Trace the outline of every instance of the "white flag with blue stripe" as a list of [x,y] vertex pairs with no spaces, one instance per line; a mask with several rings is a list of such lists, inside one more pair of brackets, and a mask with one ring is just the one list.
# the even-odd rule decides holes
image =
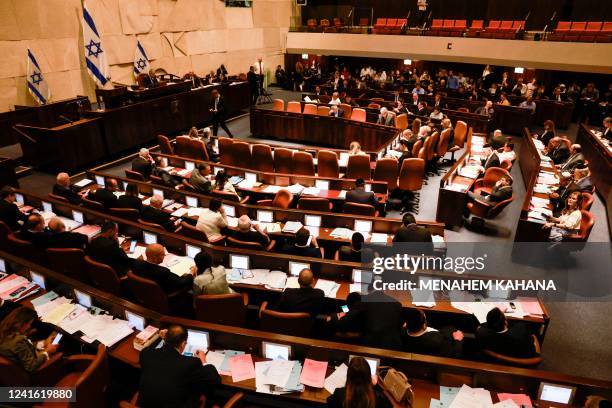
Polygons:
[[40,67],[35,58],[32,52],[28,48],[27,53],[27,78],[26,76],[28,90],[34,99],[41,105],[46,104],[50,99],[51,94],[48,86],[42,74]]
[[137,42],[135,53],[134,66],[134,75],[136,78],[139,74],[148,72],[150,67],[149,61],[146,54],[145,50],[139,40]]
[[110,79],[110,71],[106,57],[106,53],[102,46],[99,34],[93,19],[87,8],[85,3],[83,3],[83,36],[85,51],[85,57],[87,69],[89,73],[97,84],[102,88]]

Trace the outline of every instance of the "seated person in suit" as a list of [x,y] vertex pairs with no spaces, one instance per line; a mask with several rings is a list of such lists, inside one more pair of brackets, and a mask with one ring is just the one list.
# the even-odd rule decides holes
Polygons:
[[331,99],[328,104],[331,105],[337,105],[341,103],[340,97],[338,92],[333,92]]
[[15,235],[19,239],[30,242],[36,246],[43,248],[47,247],[47,240],[50,232],[45,230],[45,220],[39,213],[31,213],[22,227]]
[[444,115],[438,107],[434,107],[432,112],[429,114],[430,119],[434,119],[441,120],[444,118]]
[[156,166],[154,159],[151,156],[148,149],[144,148],[141,148],[137,157],[133,159],[132,163],[131,170],[142,174],[146,181],[149,179],[151,174],[155,174]]
[[514,144],[512,143],[508,143],[503,147],[501,152],[498,152],[498,156],[501,164],[505,161],[513,162],[516,158],[516,154],[514,150]]
[[446,105],[442,100],[442,96],[440,93],[436,93],[434,97],[434,101],[433,106],[435,110],[436,107],[440,109],[438,110],[446,109]]
[[212,257],[208,252],[201,251],[194,257],[195,266],[191,268],[195,276],[193,283],[193,292],[195,296],[203,294],[204,295],[216,295],[234,293],[227,283],[226,271],[223,265],[215,265]]
[[220,200],[212,199],[210,202],[208,209],[204,209],[200,214],[196,226],[197,229],[207,234],[208,240],[222,235],[222,230],[228,227],[228,223],[227,216]]
[[570,152],[567,144],[563,141],[561,137],[556,137],[550,140],[549,149],[546,150],[548,155],[555,165],[559,165],[565,161],[570,157]]
[[118,226],[114,222],[106,221],[102,224],[100,233],[87,245],[87,253],[93,260],[109,266],[115,271],[118,277],[125,276],[132,266],[134,261],[125,252],[119,245],[118,240]]
[[417,225],[414,216],[409,213],[404,213],[402,220],[402,225],[396,232],[393,238],[393,243],[412,243],[406,250],[413,254],[427,254],[425,255],[433,254],[434,251],[432,234],[427,228]]
[[115,204],[116,208],[120,208],[135,209],[141,211],[143,206],[142,201],[139,196],[138,185],[130,183],[126,185],[125,194],[121,195],[117,200]]
[[527,358],[536,356],[536,350],[534,342],[525,325],[521,323],[516,323],[510,329],[505,314],[497,307],[490,310],[487,315],[486,322],[477,328],[476,338],[481,348],[489,350],[505,355],[517,358]]
[[354,101],[350,95],[347,95],[344,100],[344,103],[352,107],[359,107],[358,103]]
[[603,128],[602,136],[605,140],[612,141],[612,117],[606,117],[603,122],[604,130]]
[[157,224],[161,226],[167,231],[171,232],[176,230],[177,222],[174,221],[169,213],[163,211],[162,208],[164,200],[160,195],[154,195],[150,201],[150,205],[144,206],[141,211],[141,219],[147,222]]
[[497,150],[502,148],[506,145],[508,141],[507,137],[503,135],[502,131],[499,129],[495,129],[497,130],[494,130],[493,134],[490,140],[490,145],[492,149]]
[[27,215],[21,212],[16,204],[16,193],[14,187],[6,186],[0,190],[0,221],[4,222],[12,231],[18,231],[21,227],[21,223],[25,222],[27,218]]
[[338,105],[332,105],[330,108],[328,115],[329,116],[341,118],[344,117],[344,110],[343,110],[338,107]]
[[212,185],[210,179],[210,168],[207,164],[201,163],[192,171],[188,182],[192,185],[195,190],[204,194],[209,194],[212,190]]
[[558,166],[558,167],[561,172],[570,172],[574,170],[578,166],[584,164],[585,159],[582,153],[581,145],[577,144],[572,144],[570,148],[570,157],[564,162]]
[[68,173],[62,172],[56,176],[56,182],[53,187],[52,194],[66,198],[71,204],[77,205],[81,203],[81,198],[84,193],[78,193],[74,191],[70,188],[70,178]]
[[[398,169],[402,170],[401,169],[402,165],[405,159],[410,158],[412,158],[412,154],[409,140],[405,139],[401,138],[403,139],[400,139],[398,149],[401,153],[401,155],[398,159]],[[410,130],[410,137],[412,137],[412,133]]]
[[71,248],[84,249],[88,241],[88,237],[86,235],[79,233],[66,231],[65,223],[59,218],[55,217],[49,220],[48,224],[49,234],[46,241],[47,248]]
[[403,337],[404,348],[406,351],[421,354],[426,354],[437,355],[446,357],[459,358],[462,352],[462,343],[464,335],[461,331],[450,328],[445,328],[441,331],[428,327],[425,313],[421,309],[409,308],[406,315],[405,331]]
[[427,102],[423,101],[419,101],[418,105],[417,106],[418,109],[417,114],[419,116],[428,116]]
[[367,154],[366,152],[362,151],[361,145],[356,141],[352,141],[349,145],[349,150],[348,152],[349,156],[352,155],[363,155]]
[[351,202],[361,204],[368,204],[374,206],[376,209],[378,202],[374,192],[365,190],[365,181],[360,178],[355,180],[355,188],[347,192],[345,200],[347,202]]
[[355,356],[349,361],[346,377],[346,385],[335,389],[333,394],[327,398],[327,407],[332,408],[363,407],[374,408],[390,408],[393,406],[387,397],[384,392],[374,387],[371,370],[366,360],[360,356]]
[[0,356],[9,360],[29,373],[33,373],[53,355],[57,352],[58,346],[51,344],[51,340],[55,337],[56,333],[52,333],[50,337],[44,341],[41,350],[37,350],[37,348],[27,336],[30,331],[32,325],[38,318],[36,311],[29,308],[20,306],[11,311],[0,323]]
[[481,172],[485,172],[488,169],[494,167],[501,167],[501,162],[498,151],[494,149],[486,149],[485,147],[485,152],[489,152],[486,158],[487,159],[481,159],[481,166],[482,164]]
[[289,255],[294,255],[311,257],[318,258],[322,258],[322,254],[315,236],[310,234],[309,230],[305,228],[302,228],[296,233],[293,245],[286,243],[282,249],[282,252]]
[[546,120],[544,123],[544,129],[543,133],[539,135],[534,135],[541,141],[545,147],[547,147],[549,143],[555,136],[555,126],[554,122],[550,120]]
[[138,276],[155,281],[162,289],[167,294],[180,290],[191,290],[193,283],[193,277],[192,273],[186,273],[179,277],[179,276],[172,272],[167,267],[162,266],[165,256],[165,248],[159,244],[151,244],[146,247],[145,255],[146,259],[135,259],[132,266],[132,272]]
[[159,84],[155,74],[155,72],[152,68],[149,72],[148,75],[143,75],[142,80],[142,85],[146,88],[154,88],[158,86]]
[[340,247],[338,251],[339,260],[343,261],[356,262],[367,263],[372,262],[374,255],[374,251],[370,248],[362,248],[365,240],[363,235],[359,232],[354,232],[351,238],[351,243],[349,247],[345,245]]
[[477,195],[472,192],[468,192],[469,197],[475,200],[487,203],[487,204],[494,205],[499,202],[504,201],[512,197],[513,193],[512,185],[513,181],[510,177],[502,176],[495,184],[491,191],[491,194],[483,196],[484,195]]
[[159,333],[165,343],[161,348],[149,347],[143,350],[140,354],[139,359],[141,370],[139,390],[139,406],[146,407],[180,407],[191,408],[200,407],[200,396],[205,394],[208,402],[212,397],[214,388],[221,383],[221,378],[213,365],[204,363],[206,359],[205,351],[198,351],[195,356],[183,356],[182,354],[186,347],[188,334],[185,328],[179,325],[172,325]]
[[259,224],[254,225],[252,230],[251,228],[252,226],[251,220],[247,214],[241,216],[238,220],[238,230],[233,230],[230,234],[231,237],[237,240],[247,242],[254,242],[260,244],[262,248],[266,248],[270,241],[270,239],[266,232],[261,228]]
[[229,180],[227,173],[223,170],[218,171],[215,177],[215,182],[213,186],[213,190],[225,191],[226,192],[231,193],[239,197],[239,196],[231,182]]
[[577,166],[574,172],[570,177],[561,177],[560,181],[560,185],[555,192],[550,193],[549,198],[554,207],[553,210],[554,214],[559,214],[564,207],[566,200],[570,193],[575,191],[592,193],[593,189],[593,185],[588,167],[584,165]]
[[99,188],[94,192],[88,194],[87,199],[98,202],[104,206],[104,209],[115,208],[117,202],[117,198],[113,192],[118,190],[117,184],[117,180],[110,178],[106,180],[104,188]]
[[494,112],[493,106],[493,102],[491,101],[487,101],[484,106],[482,106],[476,109],[475,113],[481,115],[486,115],[490,118],[493,116]]
[[379,124],[387,126],[395,127],[395,116],[389,112],[387,108],[385,107],[381,107],[380,109],[380,113],[379,115],[376,123]]
[[206,150],[209,157],[209,160],[215,162],[219,162],[219,155],[214,146],[214,144],[211,138],[212,134],[212,131],[210,127],[205,127],[203,130],[203,134],[201,138],[205,145]]
[[314,318],[322,311],[325,299],[324,292],[320,289],[314,289],[314,277],[312,271],[308,269],[303,269],[300,273],[298,277],[299,288],[286,288],[274,310],[286,313],[308,313]]

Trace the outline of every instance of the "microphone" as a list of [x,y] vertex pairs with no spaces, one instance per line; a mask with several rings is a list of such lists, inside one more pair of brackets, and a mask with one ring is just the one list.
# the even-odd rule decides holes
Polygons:
[[69,118],[63,115],[59,115],[59,118],[69,123],[74,123],[72,122],[74,121]]

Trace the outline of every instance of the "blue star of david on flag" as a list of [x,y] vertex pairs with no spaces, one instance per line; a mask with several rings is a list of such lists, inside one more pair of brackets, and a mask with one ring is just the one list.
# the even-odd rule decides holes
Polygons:
[[88,58],[89,56],[93,56],[98,59],[98,55],[103,52],[100,42],[95,42],[91,39],[89,44],[85,46],[88,52]]
[[49,88],[43,77],[41,69],[37,61],[32,52],[28,48],[27,53],[27,71],[26,82],[27,88],[30,94],[38,104],[43,105],[47,103],[50,99],[51,95]]
[[135,52],[134,62],[133,66],[134,68],[134,76],[138,78],[138,75],[142,73],[146,73],[150,68],[149,60],[142,44],[138,40],[137,42]]
[[82,26],[83,32],[83,42],[85,49],[84,56],[87,69],[89,74],[99,87],[104,87],[108,82],[110,78],[110,69],[106,59],[106,54],[102,45],[100,36],[92,16],[89,12],[86,3],[83,1],[83,22]]
[[33,84],[38,85],[43,80],[42,76],[40,72],[35,72],[34,74],[30,75]]

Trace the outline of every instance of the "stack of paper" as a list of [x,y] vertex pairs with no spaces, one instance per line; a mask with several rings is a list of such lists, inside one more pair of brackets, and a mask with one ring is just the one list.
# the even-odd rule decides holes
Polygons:
[[352,237],[353,231],[347,228],[342,228],[338,227],[333,230],[330,234],[330,236],[335,238],[342,239],[349,239]]
[[370,243],[384,243],[386,244],[388,240],[388,235],[384,233],[372,233],[370,239]]
[[338,196],[339,199],[345,199],[346,197],[346,195],[347,191],[345,190],[341,190],[341,191]]
[[190,176],[191,172],[191,170],[187,169],[176,170],[176,174],[182,177],[186,177]]
[[238,187],[242,189],[250,189],[254,187],[255,183],[254,181],[245,179],[239,183],[238,182]]
[[323,291],[326,297],[335,298],[338,290],[339,289],[339,285],[337,282],[323,279],[318,279],[315,285],[315,288],[320,289]]
[[72,185],[79,188],[82,188],[94,182],[92,180],[85,178],[74,184]]
[[171,215],[174,217],[182,217],[187,214],[188,214],[189,210],[189,208],[182,207],[175,210]]
[[261,227],[265,229],[267,233],[276,233],[281,232],[281,227],[280,223],[276,222],[274,223],[260,223]]
[[549,194],[551,191],[551,187],[546,185],[540,184],[536,184],[534,187],[533,191],[536,193],[545,194]]
[[549,204],[549,199],[545,198],[535,197],[535,196],[531,198],[531,204],[535,207],[546,208]]
[[316,187],[307,187],[302,190],[302,195],[307,195],[318,196],[320,192],[320,189]]
[[289,276],[286,281],[284,290],[285,289],[292,288],[299,288],[298,277],[296,276]]
[[463,184],[459,183],[452,183],[446,186],[445,185],[445,189],[459,192],[464,192],[467,190],[468,186],[468,185]]
[[299,184],[294,184],[292,185],[287,187],[286,189],[293,194],[300,194],[305,188],[305,187]]
[[203,208],[193,207],[188,209],[187,214],[188,217],[199,217],[200,215],[204,210]]
[[[529,396],[525,394],[498,393],[497,395],[500,402],[493,407],[500,408],[500,407],[504,408],[516,407],[527,408],[531,408],[532,404],[531,400]],[[498,404],[506,403],[503,405],[498,405]]]
[[146,247],[142,246],[136,246],[134,252],[126,254],[129,255],[127,256],[133,259],[137,259],[144,255],[146,250]]
[[472,388],[466,385],[463,385],[453,399],[448,408],[488,408],[493,405],[490,392],[482,388]]
[[303,225],[301,222],[297,221],[289,221],[287,222],[286,222],[282,230],[285,233],[295,233],[301,229]]
[[101,230],[101,227],[96,225],[83,225],[80,227],[76,228],[73,232],[79,233],[83,234],[87,236],[89,240],[98,235]]
[[285,288],[287,280],[287,274],[282,271],[270,271],[267,276],[265,282],[263,282],[266,288],[271,289],[278,290],[282,290]]
[[262,192],[267,193],[275,194],[283,188],[281,186],[271,185],[267,185],[262,191]]
[[65,226],[67,231],[71,231],[74,230],[82,225],[82,224],[72,219],[61,216],[60,215],[59,219],[61,219]]
[[0,299],[7,300],[17,301],[24,297],[33,293],[31,290],[39,287],[37,285],[32,283],[27,279],[18,275],[13,274],[9,275],[4,275],[4,278],[0,282]]
[[302,367],[299,361],[275,360],[259,362],[255,364],[256,392],[272,394],[282,394],[292,392],[301,392],[305,388],[300,383],[300,374]]
[[243,381],[249,379],[255,378],[255,370],[251,354],[243,354],[234,356],[229,359],[229,365],[233,382],[238,382]]
[[330,376],[325,379],[324,383],[324,387],[330,394],[334,393],[335,389],[344,387],[346,385],[346,381],[347,371],[348,367],[343,363],[335,369],[335,370]]
[[479,176],[480,172],[480,166],[470,165],[466,165],[468,166],[465,166],[460,169],[458,174],[464,177],[475,179]]
[[300,377],[300,381],[303,385],[307,385],[316,388],[323,388],[327,369],[328,363],[327,361],[318,361],[309,359],[305,359],[303,368]]

